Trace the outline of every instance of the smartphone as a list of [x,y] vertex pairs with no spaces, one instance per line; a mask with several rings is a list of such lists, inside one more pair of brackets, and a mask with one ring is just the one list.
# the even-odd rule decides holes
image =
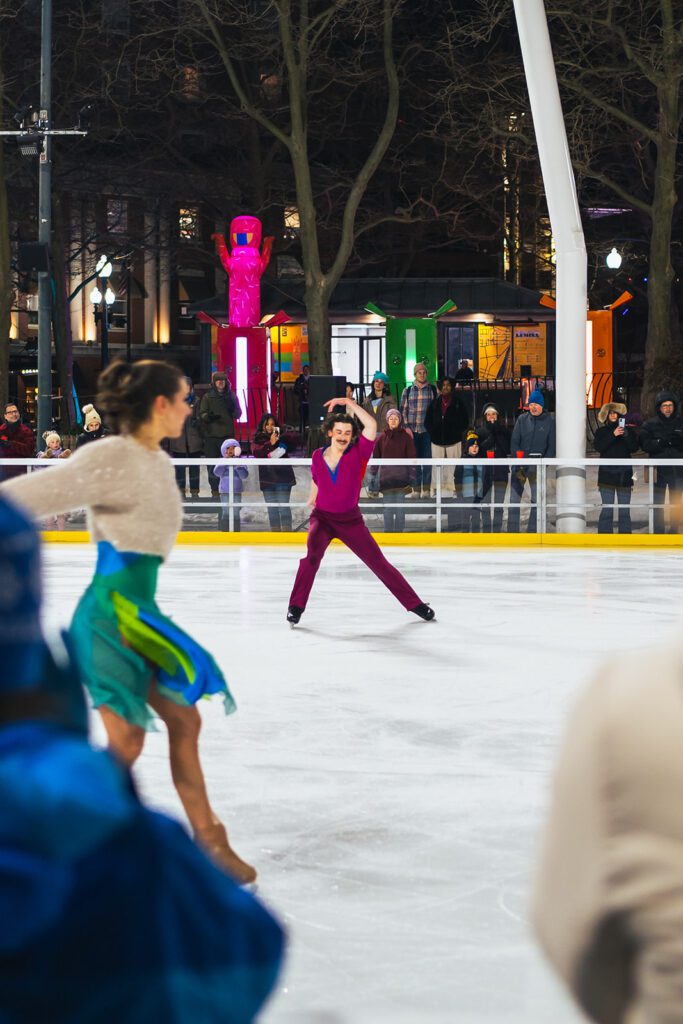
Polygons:
[[280,433],[280,429],[277,427],[276,426],[273,430],[273,435],[277,437],[279,437]]
[[618,420],[618,424],[619,428],[625,429],[626,423],[625,417],[620,417]]

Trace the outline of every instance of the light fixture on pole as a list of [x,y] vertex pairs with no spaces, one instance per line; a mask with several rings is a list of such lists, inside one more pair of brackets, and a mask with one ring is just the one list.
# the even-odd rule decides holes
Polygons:
[[605,261],[607,266],[610,270],[618,270],[622,263],[622,256],[614,246],[607,256]]
[[95,323],[100,325],[101,365],[102,370],[108,365],[109,357],[108,339],[109,319],[109,310],[116,298],[115,294],[107,282],[113,271],[113,267],[107,256],[103,255],[99,258],[96,268],[96,272],[101,281],[103,287],[107,284],[104,294],[96,284],[90,291],[90,300],[93,304]]

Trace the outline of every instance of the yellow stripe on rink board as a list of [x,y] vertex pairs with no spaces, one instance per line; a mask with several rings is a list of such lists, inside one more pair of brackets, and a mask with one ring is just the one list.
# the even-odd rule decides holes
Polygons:
[[[630,535],[588,534],[471,534],[446,532],[441,534],[431,533],[373,533],[380,546],[515,548],[519,547],[618,548],[683,548],[683,535],[656,535],[634,534]],[[238,532],[180,531],[176,543],[180,545],[254,546],[263,545],[304,545],[308,534],[304,532],[275,534],[267,531]],[[90,539],[87,531],[44,531],[41,538],[48,543],[88,543]]]

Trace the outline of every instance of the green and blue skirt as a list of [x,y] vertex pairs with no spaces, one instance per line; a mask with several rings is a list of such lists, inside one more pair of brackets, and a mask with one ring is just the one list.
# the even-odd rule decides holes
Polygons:
[[158,569],[163,559],[152,555],[118,551],[108,542],[100,542],[94,578],[78,604],[70,628],[70,634],[84,683],[96,707],[106,706],[131,723],[152,730],[154,715],[147,702],[153,681],[158,693],[179,705],[190,706],[202,698],[221,694],[227,714],[235,711],[235,704],[222,673],[210,654],[160,611],[155,602]]

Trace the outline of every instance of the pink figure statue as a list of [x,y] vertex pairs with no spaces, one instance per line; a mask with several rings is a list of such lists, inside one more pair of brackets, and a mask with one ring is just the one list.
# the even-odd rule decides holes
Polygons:
[[261,223],[257,218],[249,216],[240,216],[233,219],[230,226],[230,236],[231,252],[227,249],[224,238],[220,233],[211,236],[216,245],[216,250],[229,279],[229,325],[237,327],[256,327],[260,321],[260,279],[269,263],[273,241],[272,237],[264,238],[262,254],[259,252],[261,241],[262,228]]

